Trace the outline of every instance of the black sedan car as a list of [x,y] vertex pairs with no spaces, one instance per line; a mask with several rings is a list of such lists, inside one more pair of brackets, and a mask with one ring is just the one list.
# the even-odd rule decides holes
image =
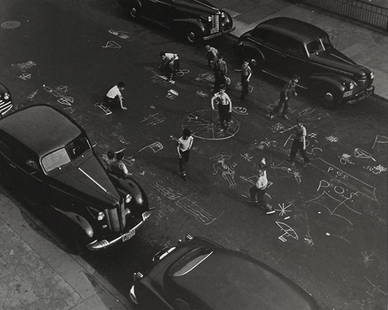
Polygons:
[[140,272],[134,274],[134,282],[130,289],[130,298],[134,303],[142,305],[144,309],[187,309],[200,310],[204,309],[235,310],[256,310],[260,309],[271,310],[306,310],[319,309],[312,297],[291,281],[268,266],[241,253],[227,249],[201,238],[194,238],[188,235],[185,241],[161,251],[154,256],[154,265],[151,271],[145,277]]
[[151,20],[170,29],[177,34],[185,38],[190,43],[195,43],[201,40],[207,40],[224,34],[233,31],[233,25],[232,17],[226,12],[216,7],[206,0],[118,0],[121,5],[125,8],[130,18],[134,19],[141,17]]
[[3,116],[12,109],[13,105],[12,106],[12,101],[10,92],[7,88],[6,86],[1,83],[0,84],[0,116]]
[[367,68],[358,64],[334,48],[326,32],[315,26],[292,18],[278,17],[263,22],[241,36],[239,40],[239,51],[244,58],[256,60],[257,67],[264,72],[285,80],[297,74],[300,78],[300,86],[308,90],[311,95],[327,107],[333,107],[340,103],[354,103],[374,93],[373,82],[375,74]]
[[146,195],[137,182],[131,178],[124,178],[108,173],[94,153],[89,140],[82,128],[61,112],[47,105],[34,105],[12,113],[0,120],[0,170],[1,180],[11,184],[22,191],[24,197],[42,206],[48,206],[48,210],[59,216],[65,217],[68,222],[73,226],[76,240],[89,250],[97,250],[106,248],[116,243],[121,243],[125,242],[134,236],[138,228],[149,218],[150,214]]

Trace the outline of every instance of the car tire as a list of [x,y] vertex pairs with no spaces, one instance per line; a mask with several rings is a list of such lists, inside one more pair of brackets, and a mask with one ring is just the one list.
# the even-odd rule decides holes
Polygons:
[[337,105],[337,101],[335,93],[332,91],[328,90],[324,92],[323,92],[320,97],[320,101],[323,106],[328,109],[332,109]]
[[183,35],[186,42],[187,42],[192,45],[196,44],[200,42],[202,38],[200,33],[196,28],[192,27],[184,31]]

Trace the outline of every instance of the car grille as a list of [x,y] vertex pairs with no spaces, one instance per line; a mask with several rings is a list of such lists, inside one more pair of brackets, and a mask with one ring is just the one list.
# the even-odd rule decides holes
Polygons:
[[113,232],[123,232],[125,229],[127,222],[126,215],[129,213],[123,201],[120,205],[113,209],[109,209],[105,211],[106,216],[108,225],[110,230]]
[[11,100],[0,99],[0,112],[1,116],[3,116],[12,109],[13,105],[12,106]]
[[210,33],[213,34],[219,32],[220,28],[220,15],[218,14],[214,15],[212,15],[211,26]]

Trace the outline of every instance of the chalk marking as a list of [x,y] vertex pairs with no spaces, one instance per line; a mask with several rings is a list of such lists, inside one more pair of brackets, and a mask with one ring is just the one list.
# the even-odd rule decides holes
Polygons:
[[20,71],[24,72],[28,70],[37,65],[35,62],[30,60],[31,61],[29,61],[22,63],[13,64],[10,66],[16,66]]
[[272,132],[275,133],[279,132],[285,129],[284,125],[282,123],[278,122],[279,123],[275,123],[271,128]]
[[332,136],[329,136],[325,137],[326,140],[332,143],[337,143],[339,141],[338,137]]
[[101,47],[105,49],[109,48],[116,49],[120,49],[121,47],[121,45],[114,41],[107,41],[105,45],[101,46]]
[[[355,192],[358,192],[370,199],[377,202],[378,200],[376,196],[376,188],[370,185],[348,173],[344,171],[335,165],[328,162],[321,158],[316,158],[321,162],[327,166],[324,170],[327,173],[335,177],[339,183],[341,183],[351,189],[356,188]],[[314,165],[319,169],[319,166]]]
[[234,107],[232,107],[232,110],[235,114],[247,116],[248,114],[247,108],[238,106]]
[[108,31],[109,33],[122,39],[128,39],[129,37],[129,33],[125,31],[120,30],[116,30],[110,29]]
[[155,126],[160,124],[166,121],[166,117],[165,117],[158,112],[157,113],[151,114],[145,117],[141,122],[142,123],[146,123],[147,126]]
[[156,190],[166,198],[170,200],[177,200],[177,199],[182,197],[183,195],[183,194],[177,191],[176,191],[169,187],[163,185],[157,182],[157,183],[154,184],[154,189]]
[[200,207],[200,205],[195,201],[186,197],[182,197],[175,202],[175,205],[182,209],[183,210],[187,213],[191,215],[196,219],[201,222],[205,225],[209,225],[213,223],[213,222],[217,219],[213,216],[207,211]]
[[288,212],[292,212],[292,210],[289,210],[287,209],[294,205],[292,204],[294,203],[278,203],[278,205],[279,209],[275,209],[275,211],[279,211],[279,216],[281,217],[286,216]]
[[214,82],[215,80],[214,81],[214,76],[210,73],[201,73],[203,74],[199,74],[195,79],[197,81],[202,81],[204,80],[210,82]]
[[387,171],[387,168],[386,168],[380,164],[376,166],[371,166],[369,165],[365,167],[363,167],[363,168],[372,173],[375,175],[378,175]]
[[305,243],[309,246],[314,246],[314,242],[312,238],[308,232],[304,237],[304,239]]
[[[384,295],[384,296],[388,296],[388,293],[386,292],[377,285],[372,282],[366,277],[364,277],[367,282],[372,286],[373,290],[372,291],[372,295],[370,296],[374,296],[374,294],[376,291]],[[369,290],[368,291],[369,293]]]
[[349,164],[350,165],[354,165],[355,163],[350,160],[351,156],[352,155],[348,154],[345,153],[341,155],[339,159],[340,163],[340,164],[345,165],[345,166]]
[[154,153],[156,153],[160,151],[164,148],[161,142],[157,141],[158,142],[155,142],[149,145],[145,146],[136,152],[140,152],[146,149],[150,148],[153,152]]
[[206,92],[201,90],[197,90],[196,93],[197,95],[203,98],[209,97],[209,94]]
[[245,154],[240,154],[241,158],[242,158],[247,161],[250,162],[252,161],[253,157],[254,156],[252,156],[248,153],[243,153]]
[[367,251],[363,251],[361,252],[362,260],[363,264],[367,266],[368,267],[371,263],[375,261],[375,258],[376,256],[374,252],[371,252],[370,255]]
[[376,135],[374,142],[371,148],[374,149],[377,144],[388,144],[388,137],[381,135]]
[[231,188],[235,188],[237,185],[235,181],[235,173],[234,169],[233,164],[229,165],[224,161],[231,159],[231,156],[220,154],[216,160],[216,162],[212,164],[213,170],[213,175],[217,175],[219,171],[224,180],[228,183],[230,189]]
[[18,78],[23,79],[21,80],[26,80],[31,79],[32,76],[31,73],[23,73],[19,75]]
[[39,89],[37,89],[29,95],[27,97],[28,100],[33,100],[38,93]]
[[376,162],[376,158],[375,160],[372,155],[366,151],[360,148],[355,148],[354,151],[354,156],[355,158],[366,159],[370,159]]
[[95,106],[99,108],[103,111],[105,115],[109,115],[112,114],[112,111],[102,103],[97,102],[96,104],[95,102]]
[[284,242],[288,241],[287,237],[294,238],[292,239],[298,240],[299,238],[295,230],[287,224],[283,222],[277,221],[275,221],[275,223],[280,229],[283,234],[277,238],[283,242]]

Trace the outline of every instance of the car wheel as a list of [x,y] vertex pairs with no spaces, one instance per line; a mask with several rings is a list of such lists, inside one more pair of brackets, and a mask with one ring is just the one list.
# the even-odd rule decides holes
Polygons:
[[199,42],[201,39],[200,33],[199,33],[197,29],[193,28],[189,28],[189,29],[185,31],[184,36],[185,40],[189,43],[191,44],[195,44]]
[[321,94],[321,100],[320,100],[323,106],[329,109],[331,109],[335,107],[337,103],[337,100],[335,94],[331,91],[328,90]]

